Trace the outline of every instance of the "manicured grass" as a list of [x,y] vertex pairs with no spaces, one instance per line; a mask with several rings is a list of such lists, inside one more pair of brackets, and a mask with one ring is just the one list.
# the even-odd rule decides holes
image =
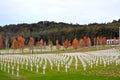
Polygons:
[[[60,67],[60,71],[58,73],[57,68],[54,64],[52,70],[50,69],[50,65],[51,64],[47,63],[46,73],[44,74],[42,74],[42,67],[39,68],[39,72],[37,74],[36,69],[34,65],[33,71],[30,71],[30,64],[27,71],[25,68],[26,68],[25,64],[24,63],[24,67],[22,70],[20,65],[20,74],[18,78],[16,75],[16,70],[14,75],[12,75],[11,70],[9,74],[8,75],[7,70],[5,73],[3,69],[2,72],[0,68],[0,80],[120,80],[120,64],[116,66],[116,65],[113,61],[113,63],[109,65],[108,64],[105,68],[102,62],[102,64],[99,63],[97,67],[94,63],[93,68],[91,68],[87,63],[87,68],[85,72],[83,69],[83,67],[80,61],[78,63],[78,68],[79,69],[75,70],[75,58],[73,58],[73,61],[69,69],[68,68],[68,72],[65,72],[65,65],[62,67]],[[70,48],[70,49],[64,51],[62,50],[56,51],[58,50],[52,52],[55,54],[56,53],[75,52],[85,52],[99,50],[107,49],[111,48],[115,48],[115,47],[116,46],[100,46],[98,47],[84,48],[80,48],[76,50]],[[49,52],[43,52],[44,54]],[[27,52],[24,54],[28,54]],[[117,48],[118,48],[120,47],[116,47]],[[1,68],[1,64],[0,66]],[[43,63],[44,65],[44,62]]]
[[93,68],[90,68],[89,64],[88,66],[87,64],[87,69],[85,72],[83,69],[81,62],[78,63],[78,68],[79,69],[75,70],[75,66],[74,65],[75,61],[74,59],[69,69],[68,68],[68,72],[65,72],[65,68],[63,67],[60,68],[60,72],[57,71],[57,67],[55,66],[54,65],[52,70],[50,70],[50,68],[49,63],[48,63],[46,71],[46,74],[42,74],[42,68],[40,68],[38,73],[36,72],[35,67],[34,67],[33,71],[30,71],[30,65],[28,70],[25,70],[25,66],[24,64],[24,69],[20,69],[20,76],[18,77],[17,78],[16,74],[12,76],[10,72],[10,74],[6,73],[8,72],[0,71],[0,80],[120,80],[120,65],[116,66],[115,63],[113,63],[108,66],[104,67],[104,65],[102,64],[98,64],[98,65],[97,67],[94,63]]
[[[71,47],[67,49],[63,49],[63,47],[60,47],[62,48],[58,50],[57,48],[56,50],[56,46],[53,46],[52,52],[51,50],[47,45],[46,49],[42,49],[42,53],[41,53],[40,49],[36,49],[36,47],[34,47],[34,48],[33,54],[44,54],[50,53],[54,54],[59,53],[64,53],[68,52],[66,53],[77,52],[85,52],[92,51],[101,50],[115,48],[119,48],[119,46],[112,46],[108,45],[104,46],[96,46],[86,47],[82,48],[74,49]],[[24,49],[24,54],[30,54],[29,49],[30,48],[26,47]],[[16,49],[14,52],[14,54],[21,54],[19,49]],[[4,53],[2,54],[7,53],[8,53],[8,51],[6,49],[4,49],[0,50],[0,51]],[[9,49],[9,53],[9,54],[13,54],[13,49]]]

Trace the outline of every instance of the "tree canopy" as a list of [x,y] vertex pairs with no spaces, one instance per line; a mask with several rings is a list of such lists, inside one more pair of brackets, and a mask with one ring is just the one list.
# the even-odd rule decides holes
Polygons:
[[[112,22],[106,23],[91,23],[86,25],[74,24],[70,24],[61,22],[57,23],[52,21],[53,22],[45,21],[41,21],[37,23],[27,24],[28,23],[17,24],[13,24],[7,25],[0,27],[0,36],[1,34],[3,38],[3,42],[6,38],[7,37],[11,38],[12,37],[16,37],[16,39],[18,35],[20,35],[25,38],[25,44],[28,44],[29,38],[32,37],[35,39],[35,43],[41,40],[42,38],[44,42],[45,40],[47,44],[49,40],[53,40],[52,41],[54,45],[56,44],[56,40],[60,41],[59,42],[59,44],[63,44],[65,41],[63,40],[69,39],[67,40],[72,41],[74,38],[81,39],[81,38],[86,39],[82,37],[84,37],[85,36],[90,38],[91,40],[92,46],[94,42],[94,38],[99,36],[100,37],[104,37],[105,35],[106,39],[117,37],[116,38],[120,37],[119,36],[119,30],[118,30],[120,26],[120,20],[116,21],[118,20],[113,20]],[[99,42],[96,38],[97,41],[96,44]],[[85,44],[86,46],[88,45],[86,44]],[[88,40],[84,40],[86,41]],[[86,43],[88,42],[84,42]]]

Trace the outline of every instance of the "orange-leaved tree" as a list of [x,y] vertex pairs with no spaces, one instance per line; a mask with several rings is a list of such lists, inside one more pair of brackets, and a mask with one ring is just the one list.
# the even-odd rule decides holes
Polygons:
[[97,40],[96,36],[95,38],[94,36],[94,46],[96,46]]
[[70,42],[67,38],[64,42],[64,45],[63,45],[66,50],[70,45]]
[[32,37],[30,37],[28,44],[31,55],[33,52],[34,40],[34,38]]
[[40,41],[38,41],[36,42],[37,52],[38,50],[39,49],[41,44]]
[[19,48],[19,44],[17,40],[14,38],[12,41],[12,43],[13,53],[16,51],[14,50]]
[[22,36],[18,35],[17,39],[19,46],[20,49],[23,55],[24,52],[24,48],[25,44],[24,45],[25,41],[25,40]]
[[98,36],[96,39],[96,44],[97,46],[100,45],[100,38]]
[[56,48],[59,50],[61,47],[58,40],[56,40]]
[[0,37],[0,48],[3,48],[3,42],[1,34]]
[[82,49],[85,45],[85,43],[83,39],[80,39],[79,44],[81,48],[82,46]]
[[69,39],[68,44],[69,48],[71,45],[71,41]]
[[40,41],[40,50],[42,54],[42,49],[44,42],[42,38]]
[[46,41],[44,41],[43,46],[44,49],[46,49]]
[[36,44],[36,46],[40,49],[40,53],[42,53],[42,49],[44,41],[43,43],[43,39],[39,40]]
[[116,45],[117,44],[116,39],[116,37],[114,37],[114,45]]
[[7,53],[9,53],[9,38],[7,37],[6,36],[5,45]]
[[[3,42],[1,34],[0,37],[0,48],[3,48]],[[1,52],[0,51],[0,53],[1,53]]]
[[85,44],[85,47],[87,47],[87,37],[85,36],[84,35],[83,40]]
[[6,51],[7,49],[9,53],[9,38],[7,36],[5,41]]
[[79,47],[79,42],[77,38],[75,38],[72,43],[73,48],[76,49]]
[[86,44],[88,46],[86,47],[91,47],[91,40],[88,36]]
[[50,47],[52,53],[53,45],[53,44],[52,40],[49,39],[48,42],[49,47]]
[[102,37],[102,45],[106,45],[106,37]]

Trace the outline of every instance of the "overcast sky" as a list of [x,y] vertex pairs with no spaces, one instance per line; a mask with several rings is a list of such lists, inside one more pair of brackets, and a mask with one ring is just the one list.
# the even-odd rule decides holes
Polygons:
[[110,22],[114,19],[117,20],[120,18],[120,0],[0,0],[0,26],[11,24],[26,23],[36,23],[40,21],[50,21],[61,22],[74,23],[85,24],[97,22],[97,23]]

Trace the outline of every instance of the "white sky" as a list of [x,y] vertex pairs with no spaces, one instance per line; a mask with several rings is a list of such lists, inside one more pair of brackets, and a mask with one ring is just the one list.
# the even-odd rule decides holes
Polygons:
[[0,0],[0,26],[2,26],[8,24],[28,23],[35,23],[41,21],[50,21],[61,22],[74,23],[85,24],[97,22],[98,23],[107,22],[111,22],[113,19],[118,20],[120,17],[120,0]]

